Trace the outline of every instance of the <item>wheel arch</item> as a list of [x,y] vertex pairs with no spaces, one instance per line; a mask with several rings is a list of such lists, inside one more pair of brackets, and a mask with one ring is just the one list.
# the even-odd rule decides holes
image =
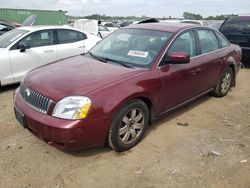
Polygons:
[[233,73],[233,80],[231,86],[234,87],[236,86],[236,70],[235,66],[237,65],[231,64],[230,63],[228,67],[232,69]]
[[155,114],[152,102],[149,98],[143,96],[140,96],[136,98],[139,99],[143,101],[147,106],[149,111],[149,124],[150,126],[155,118]]
[[138,94],[127,97],[118,104],[117,104],[114,109],[113,107],[112,114],[112,118],[117,112],[117,111],[129,102],[133,100],[138,99],[144,102],[148,108],[149,112],[149,124],[151,125],[153,120],[155,119],[155,112],[153,103],[152,99],[148,96],[143,94],[139,94],[138,92]]

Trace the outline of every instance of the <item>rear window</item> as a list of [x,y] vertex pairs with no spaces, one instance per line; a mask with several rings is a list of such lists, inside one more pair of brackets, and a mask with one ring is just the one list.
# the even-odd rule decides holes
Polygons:
[[71,30],[58,30],[58,36],[59,42],[60,44],[73,43],[79,41],[78,36],[78,35],[77,31]]
[[229,30],[250,30],[250,17],[236,17],[232,18],[229,18],[222,26],[220,30],[222,31]]

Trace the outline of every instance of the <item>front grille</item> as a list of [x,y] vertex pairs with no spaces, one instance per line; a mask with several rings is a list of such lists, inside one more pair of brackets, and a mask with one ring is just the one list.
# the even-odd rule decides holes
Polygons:
[[52,102],[52,100],[36,92],[35,91],[25,87],[24,84],[21,84],[20,87],[20,93],[22,97],[26,102],[29,106],[35,110],[44,114],[47,114],[50,106]]

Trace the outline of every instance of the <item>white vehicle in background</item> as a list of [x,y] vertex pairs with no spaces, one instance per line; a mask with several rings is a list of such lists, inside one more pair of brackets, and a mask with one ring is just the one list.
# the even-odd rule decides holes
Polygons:
[[98,25],[99,33],[98,32],[99,37],[104,38],[111,33],[112,33],[109,29],[102,25]]
[[100,23],[99,25],[97,20],[85,19],[78,19],[80,20],[75,20],[73,24],[71,26],[77,29],[84,31],[86,31],[101,38],[103,38],[113,32],[109,30],[109,29],[101,24]]
[[29,70],[58,60],[85,53],[95,46],[97,42],[101,40],[100,38],[91,34],[87,32],[83,32],[79,30],[73,28],[58,26],[38,26],[34,27],[21,27],[8,32],[0,36],[0,86],[16,83],[20,82]]
[[191,24],[200,25],[204,25],[202,21],[196,20],[180,20],[179,23],[184,23]]
[[176,23],[184,23],[191,24],[200,25],[204,25],[202,21],[196,20],[188,20],[182,19],[184,20],[176,19],[169,19],[165,20],[160,20],[160,22]]
[[101,25],[103,25],[104,26],[112,32],[113,32],[118,29],[120,28],[120,26],[112,22],[103,22],[102,20]]

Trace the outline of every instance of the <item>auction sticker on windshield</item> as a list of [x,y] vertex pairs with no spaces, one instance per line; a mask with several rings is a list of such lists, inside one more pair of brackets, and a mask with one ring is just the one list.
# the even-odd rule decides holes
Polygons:
[[148,56],[148,52],[135,50],[130,50],[128,54],[130,56],[141,57],[146,58]]

